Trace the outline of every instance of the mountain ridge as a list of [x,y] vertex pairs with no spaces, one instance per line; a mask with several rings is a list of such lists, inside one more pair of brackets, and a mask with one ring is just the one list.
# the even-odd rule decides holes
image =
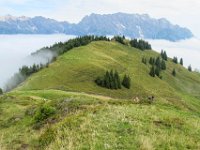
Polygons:
[[[199,135],[200,129],[199,123],[200,121],[200,90],[200,78],[199,74],[189,71],[180,64],[174,63],[170,57],[166,62],[166,70],[161,71],[162,79],[157,76],[153,78],[149,74],[151,67],[149,60],[153,57],[155,58],[162,55],[152,50],[142,50],[129,46],[127,38],[124,45],[114,40],[104,41],[94,41],[71,49],[66,51],[68,43],[59,43],[53,46],[53,50],[63,52],[57,59],[46,67],[30,76],[17,88],[0,96],[0,137],[0,149],[41,149],[54,150],[66,148],[67,149],[150,149],[200,149]],[[121,78],[127,73],[131,78],[131,86],[129,90],[124,87],[120,89],[109,89],[99,86],[95,83],[95,79],[99,76],[103,76],[107,70],[113,70],[117,70]],[[153,102],[149,104],[149,96],[154,96]],[[176,69],[176,76],[172,75],[172,69]],[[144,58],[148,59],[146,64],[141,61]]]
[[164,18],[156,19],[152,18],[147,14],[130,14],[124,13],[106,14],[102,15],[93,13],[84,17],[81,21],[76,24],[65,21],[57,21],[53,19],[47,18],[41,16],[37,16],[32,18],[23,16],[21,17],[14,17],[10,15],[5,16],[0,18],[0,34],[51,34],[62,33],[75,35],[79,36],[84,35],[123,35],[127,36],[131,38],[137,38],[160,39],[164,39],[172,41],[176,41],[186,39],[193,37],[192,33],[189,29],[181,27],[180,26],[171,24],[168,20]]

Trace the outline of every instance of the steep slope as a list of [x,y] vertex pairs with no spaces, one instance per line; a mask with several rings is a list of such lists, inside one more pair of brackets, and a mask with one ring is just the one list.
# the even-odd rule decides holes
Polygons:
[[[64,149],[166,149],[200,149],[200,92],[200,77],[198,73],[191,72],[179,65],[172,63],[172,59],[167,61],[167,70],[162,72],[163,79],[153,78],[149,75],[150,65],[144,65],[141,61],[142,57],[158,56],[159,54],[153,51],[143,51],[113,42],[108,42],[100,41],[90,43],[89,45],[73,49],[60,56],[57,60],[48,67],[31,76],[15,90],[0,97],[0,149],[47,149],[51,150]],[[122,75],[129,74],[132,80],[132,85],[130,90],[124,88],[119,90],[111,90],[99,87],[94,82],[97,76],[104,74],[106,70],[115,69]],[[143,100],[152,95],[156,96],[154,104],[143,103]],[[173,77],[171,74],[173,68],[177,69],[177,76]],[[137,96],[142,102],[138,103],[134,100]]]
[[[200,94],[200,80],[197,73],[192,73],[188,71],[180,65],[176,65],[171,61],[167,62],[168,69],[162,73],[163,81],[158,78],[152,78],[149,74],[150,66],[144,65],[141,61],[143,56],[144,57],[150,58],[150,56],[157,57],[159,54],[153,51],[143,51],[126,46],[113,42],[94,42],[86,46],[77,48],[70,51],[60,57],[56,62],[52,64],[49,68],[45,69],[29,78],[19,89],[22,90],[54,89],[67,91],[84,92],[95,94],[105,95],[110,96],[116,98],[134,98],[137,96],[142,98],[154,95],[157,97],[163,97],[167,100],[171,100],[169,101],[174,102],[183,99],[179,96],[183,93],[191,94],[199,98]],[[102,76],[106,70],[110,70],[112,69],[117,70],[121,76],[126,73],[132,78],[132,86],[130,90],[123,89],[121,90],[109,90],[100,87],[95,84],[94,81],[98,76]],[[173,77],[171,74],[173,68],[176,68],[177,72],[177,77]]]

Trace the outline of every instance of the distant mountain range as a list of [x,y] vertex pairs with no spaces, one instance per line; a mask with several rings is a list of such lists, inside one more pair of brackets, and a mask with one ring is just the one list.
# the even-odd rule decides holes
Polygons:
[[181,27],[180,26],[171,24],[169,21],[163,18],[159,19],[155,19],[146,14],[142,15],[136,14],[116,13],[114,14],[101,15],[97,14],[92,14],[83,18],[80,22],[76,24],[72,24],[67,22],[60,22],[52,19],[46,18],[40,16],[32,18],[26,17],[25,16],[21,17],[15,17],[8,15],[0,18],[0,34],[53,34],[60,33],[76,35],[124,35],[133,38],[161,39],[164,39],[172,41],[176,41],[193,37],[192,33],[189,29]]

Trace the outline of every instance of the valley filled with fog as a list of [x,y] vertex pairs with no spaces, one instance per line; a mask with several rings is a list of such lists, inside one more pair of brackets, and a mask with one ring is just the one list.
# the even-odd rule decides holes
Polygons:
[[[37,64],[46,62],[48,58],[53,56],[54,55],[50,53],[44,54],[48,57],[43,57],[43,56],[36,58],[28,57],[31,53],[36,51],[43,47],[53,45],[55,42],[66,41],[69,39],[74,37],[75,36],[59,34],[57,35],[0,35],[0,71],[0,87],[3,87],[5,83],[14,73],[18,72],[18,70],[21,66],[26,65],[32,65],[33,63],[37,63]],[[196,68],[200,69],[200,58],[199,60],[200,52],[200,40],[196,39],[191,39],[187,40],[178,42],[171,42],[163,40],[148,40],[154,49],[160,53],[161,49],[165,50],[170,57],[176,56],[180,58],[182,57],[184,60],[184,65],[187,66],[191,64],[194,69]]]

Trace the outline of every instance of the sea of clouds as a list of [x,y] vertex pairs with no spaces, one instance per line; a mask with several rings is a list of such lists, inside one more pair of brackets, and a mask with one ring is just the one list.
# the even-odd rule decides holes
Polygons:
[[75,36],[58,34],[59,35],[0,35],[0,86],[3,89],[5,84],[14,74],[14,73],[18,72],[19,68],[23,66],[24,65],[31,65],[35,63],[38,64],[48,62],[46,61],[55,55],[50,52],[47,52],[44,58],[44,55],[36,57],[30,57],[30,54],[40,49],[40,48],[52,45],[57,42],[63,42],[68,40],[69,39],[74,37]]
[[167,52],[168,56],[172,58],[175,56],[176,56],[180,59],[181,58],[183,58],[184,62],[184,66],[187,67],[190,65],[192,65],[193,70],[200,70],[200,40],[196,38],[192,38],[192,39],[183,40],[176,42],[172,42],[164,40],[148,40],[152,46],[153,49],[158,52],[161,52],[161,50],[165,50]]

